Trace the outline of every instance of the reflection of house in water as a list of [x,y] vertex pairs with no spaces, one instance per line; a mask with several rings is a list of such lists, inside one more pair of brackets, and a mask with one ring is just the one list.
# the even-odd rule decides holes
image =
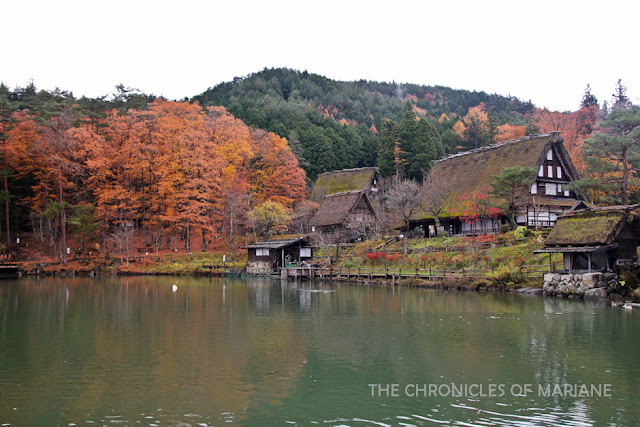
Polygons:
[[256,300],[255,303],[257,311],[263,311],[268,312],[270,305],[269,296],[270,298],[270,293],[271,283],[263,282],[257,282],[255,285],[255,296]]
[[311,293],[302,289],[298,291],[299,295],[299,302],[301,310],[305,311],[311,308],[311,299],[312,298]]
[[568,212],[559,218],[555,226],[545,241],[544,248],[535,252],[540,253],[563,253],[564,270],[571,272],[600,271],[613,271],[625,266],[635,265],[637,258],[637,242],[640,237],[640,221],[638,215],[639,205],[579,209]]
[[245,246],[248,251],[248,256],[246,268],[246,273],[255,275],[276,274],[279,269],[290,263],[298,263],[312,258],[313,254],[313,249],[305,238],[293,238],[295,239],[272,240],[260,242]]

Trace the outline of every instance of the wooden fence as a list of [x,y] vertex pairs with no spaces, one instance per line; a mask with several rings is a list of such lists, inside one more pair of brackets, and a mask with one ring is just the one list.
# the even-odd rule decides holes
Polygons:
[[[491,268],[475,269],[467,269],[465,268],[457,270],[445,269],[415,269],[363,268],[353,269],[345,268],[299,267],[284,268],[281,277],[293,277],[324,278],[328,279],[337,278],[343,278],[357,280],[372,280],[377,279],[392,280],[412,278],[433,281],[451,279],[470,280],[487,278],[491,274],[495,273],[498,269]],[[542,278],[542,274],[555,270],[555,264],[549,265],[527,265],[518,267],[519,273],[526,277],[533,278]]]

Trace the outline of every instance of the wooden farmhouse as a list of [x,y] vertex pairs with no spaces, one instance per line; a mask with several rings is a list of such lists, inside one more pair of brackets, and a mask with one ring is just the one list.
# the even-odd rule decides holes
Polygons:
[[[563,139],[558,132],[548,134],[534,135],[457,154],[435,162],[430,172],[428,179],[438,191],[444,194],[440,219],[441,229],[436,231],[434,218],[425,212],[419,213],[411,223],[411,228],[420,227],[426,236],[446,232],[456,235],[473,235],[498,232],[501,225],[509,221],[505,215],[496,214],[470,219],[464,208],[484,195],[489,198],[493,176],[499,175],[504,167],[534,167],[537,172],[532,186],[519,196],[521,208],[516,214],[516,224],[531,227],[552,227],[559,216],[584,198],[577,194],[564,188],[566,184],[578,179],[578,174],[563,143]],[[425,196],[424,204],[430,204],[429,197]]]
[[313,248],[305,238],[288,239],[263,241],[243,247],[248,250],[248,255],[246,269],[247,274],[261,275],[278,273],[279,269],[290,264],[299,263],[303,261],[309,261],[313,256]]
[[332,194],[324,196],[321,204],[318,210],[310,221],[311,232],[319,232],[327,234],[340,235],[348,240],[352,240],[357,238],[364,234],[365,229],[370,225],[371,221],[376,219],[377,215],[372,203],[367,194],[367,190],[350,191]]
[[622,267],[635,265],[637,258],[637,243],[640,236],[640,222],[638,214],[638,205],[624,207],[620,206],[584,209],[567,212],[558,219],[553,229],[544,242],[544,248],[536,251],[538,253],[563,253],[564,270],[568,272],[615,271]]
[[364,191],[369,198],[374,201],[382,191],[382,184],[377,167],[364,167],[366,168],[349,169],[323,173],[317,179],[312,190],[311,196],[311,200],[318,203],[322,202],[323,197],[327,195],[351,191]]

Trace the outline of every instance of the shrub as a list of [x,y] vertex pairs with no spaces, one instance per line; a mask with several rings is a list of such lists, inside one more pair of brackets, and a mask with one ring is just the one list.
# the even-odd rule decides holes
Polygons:
[[508,224],[502,224],[500,228],[500,234],[504,234],[510,231],[510,225]]
[[353,269],[359,267],[358,263],[357,262],[354,258],[349,258],[341,264],[341,267],[347,269]]
[[509,266],[501,266],[495,271],[486,275],[487,279],[491,282],[495,284],[504,285],[522,282],[523,276],[519,268],[513,268]]
[[524,239],[524,238],[533,236],[535,234],[530,230],[528,229],[524,226],[520,226],[514,231],[514,235],[515,239]]

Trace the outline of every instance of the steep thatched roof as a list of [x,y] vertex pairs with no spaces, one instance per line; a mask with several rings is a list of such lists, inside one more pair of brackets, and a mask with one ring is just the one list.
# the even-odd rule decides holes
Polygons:
[[[475,192],[490,192],[493,176],[499,175],[505,167],[536,167],[543,162],[548,147],[554,147],[557,154],[567,174],[567,178],[572,181],[578,179],[578,174],[563,144],[563,140],[557,131],[549,134],[533,135],[453,155],[435,162],[430,172],[430,180],[444,187],[443,192],[447,194],[445,204],[446,210],[455,211],[461,196],[473,194]],[[537,195],[537,203],[558,200]],[[576,202],[573,198],[566,202],[553,202],[569,206]],[[423,211],[416,219],[428,217]]]
[[586,210],[560,217],[549,235],[545,240],[545,247],[562,246],[593,246],[608,245],[612,243],[626,222],[631,220],[630,213],[624,209],[610,209],[608,210]]
[[324,197],[318,210],[311,220],[309,225],[323,227],[343,224],[347,219],[350,213],[362,197],[371,210],[373,216],[375,212],[368,197],[364,191],[350,191],[328,195]]
[[331,172],[327,172],[320,175],[317,179],[311,194],[311,200],[320,201],[323,196],[343,192],[352,191],[367,190],[378,170],[376,167],[367,167],[365,168],[349,169]]

